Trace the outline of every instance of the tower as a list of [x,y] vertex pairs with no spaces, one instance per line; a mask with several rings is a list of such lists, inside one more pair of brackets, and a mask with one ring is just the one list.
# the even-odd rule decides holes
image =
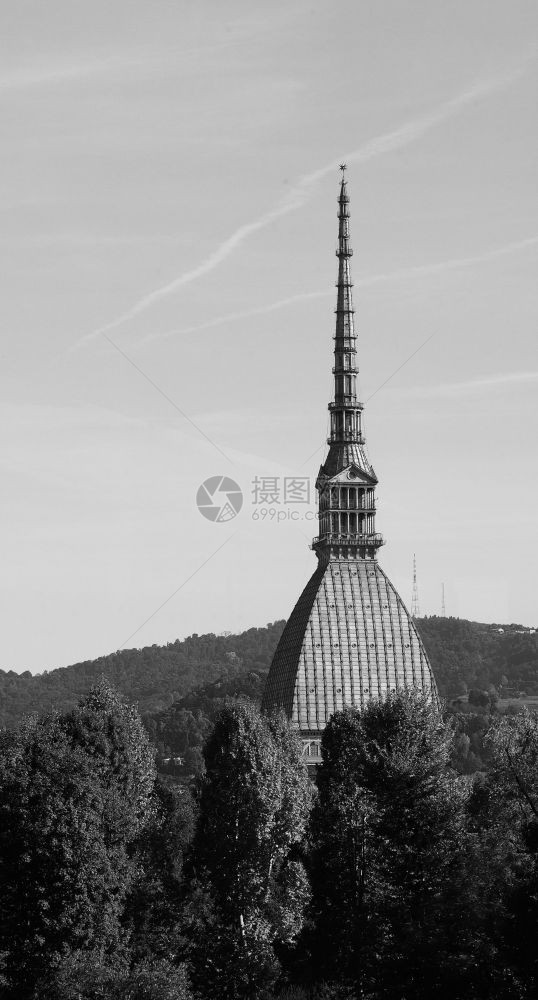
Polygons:
[[446,617],[445,595],[445,586],[443,581],[442,586],[442,592],[441,613],[442,617]]
[[311,543],[319,564],[300,597],[286,625],[271,664],[262,703],[263,709],[283,708],[294,727],[300,731],[306,759],[313,764],[320,761],[320,736],[332,713],[346,706],[362,707],[369,701],[406,687],[420,688],[437,703],[437,692],[429,661],[411,616],[377,561],[377,552],[385,542],[375,527],[377,477],[367,455],[362,423],[363,406],[357,395],[357,350],[352,297],[349,201],[344,165],[340,165],[342,173],[338,202],[338,269],[334,356],[334,398],[329,404],[330,421],[329,450],[316,479],[319,513],[319,533]]
[[420,617],[420,612],[417,577],[416,566],[416,557],[414,553],[413,558],[413,582],[412,591],[411,614],[414,619]]

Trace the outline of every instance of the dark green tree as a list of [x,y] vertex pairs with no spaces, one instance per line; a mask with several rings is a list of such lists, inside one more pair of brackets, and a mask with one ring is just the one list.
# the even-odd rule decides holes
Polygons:
[[131,956],[134,961],[172,960],[177,952],[185,892],[183,869],[184,856],[193,837],[196,815],[195,804],[189,789],[184,786],[169,786],[158,778],[155,786],[151,821],[143,830],[136,843],[137,875],[127,901],[124,922],[129,927]]
[[91,953],[96,961],[121,963],[126,953],[126,937],[122,922],[125,899],[137,871],[132,846],[151,816],[151,796],[154,777],[152,751],[138,716],[103,682],[70,715],[31,719],[16,732],[0,735],[0,882],[1,890],[0,925],[6,993],[19,1000],[32,996],[39,982],[48,982],[70,955]]
[[459,919],[468,920],[464,882],[466,780],[455,775],[450,766],[453,733],[437,711],[419,693],[405,692],[371,704],[361,713],[351,709],[334,715],[325,730],[322,746],[323,761],[318,778],[319,796],[312,818],[313,876],[315,933],[312,944],[312,962],[319,978],[354,984],[358,996],[418,999],[445,994],[450,982],[453,996],[468,960]]
[[495,974],[493,978],[499,996],[508,997],[531,996],[538,994],[538,959],[536,951],[536,935],[538,931],[538,716],[525,710],[519,714],[495,721],[484,740],[491,756],[491,768],[476,789],[474,799],[476,824],[488,862],[488,878],[490,889],[490,937],[495,947]]
[[62,717],[62,724],[73,745],[89,755],[105,793],[104,825],[103,830],[107,846],[124,845],[134,840],[147,823],[151,813],[152,798],[155,779],[154,752],[140,717],[135,707],[125,701],[103,677],[70,713]]
[[69,953],[56,967],[53,973],[39,983],[34,996],[36,1000],[193,1000],[186,967],[172,963],[164,959],[149,959],[137,962],[129,969],[125,963],[104,963],[99,953],[87,952]]
[[203,997],[253,1000],[266,996],[280,969],[274,949],[279,942],[291,942],[300,930],[308,889],[304,868],[294,853],[303,836],[312,793],[299,742],[282,719],[265,719],[252,704],[242,701],[222,709],[204,750],[206,772],[200,783],[200,814],[191,857],[190,933],[192,941],[193,982]]
[[104,846],[102,834],[103,791],[87,754],[72,745],[58,718],[26,723],[17,734],[2,734],[0,754],[0,880],[2,900],[0,911],[2,950],[5,954],[5,977],[15,997],[29,997],[37,980],[59,961],[68,950],[96,948],[104,952],[116,949],[119,944],[117,895],[109,891],[118,884],[114,865]]

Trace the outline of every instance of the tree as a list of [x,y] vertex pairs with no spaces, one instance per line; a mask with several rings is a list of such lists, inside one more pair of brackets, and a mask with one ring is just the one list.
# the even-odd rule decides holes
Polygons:
[[100,955],[90,952],[68,954],[50,976],[39,983],[34,1000],[192,1000],[187,971],[184,965],[177,966],[165,960],[146,960],[136,963],[130,969],[124,964],[103,963]]
[[486,744],[491,755],[491,768],[475,794],[477,824],[490,860],[490,880],[492,901],[491,937],[495,941],[498,967],[502,970],[503,996],[535,995],[538,991],[538,958],[536,952],[536,933],[538,926],[538,718],[526,709],[517,715],[497,720],[486,736]]
[[490,697],[487,691],[474,688],[470,688],[468,695],[468,703],[477,707],[485,708],[490,706]]
[[134,966],[127,980],[118,994],[117,1000],[193,1000],[186,968],[184,965],[177,966],[162,959],[158,961],[149,961],[141,962]]
[[174,958],[178,947],[178,937],[181,933],[181,921],[185,892],[183,869],[184,858],[193,836],[196,815],[194,802],[188,788],[165,785],[163,779],[158,778],[155,785],[151,821],[143,830],[135,845],[137,876],[127,899],[124,920],[130,931],[130,949],[133,960],[146,962]]
[[149,820],[155,779],[154,752],[136,708],[123,700],[105,678],[101,679],[70,713],[63,717],[63,725],[72,743],[88,755],[105,791],[104,834],[107,846],[122,845],[134,840]]
[[335,714],[327,724],[322,743],[323,762],[318,776],[319,797],[312,816],[314,937],[310,947],[318,976],[332,980],[353,982],[363,997],[421,998],[443,993],[449,980],[458,976],[466,959],[458,917],[467,919],[463,864],[467,784],[450,769],[453,733],[426,699],[414,691],[391,695],[383,702],[371,702],[362,713],[349,709]]
[[15,1000],[32,996],[37,982],[48,980],[71,954],[91,954],[118,963],[125,954],[126,942],[122,921],[125,898],[137,870],[130,848],[150,818],[153,780],[153,754],[138,716],[103,681],[70,714],[28,720],[17,732],[0,734],[0,881],[2,892],[0,919],[5,981]]
[[191,932],[194,982],[204,997],[255,999],[264,996],[279,972],[274,945],[293,940],[299,931],[308,891],[303,865],[292,853],[303,837],[312,792],[298,741],[282,718],[267,720],[247,701],[226,706],[219,715],[204,751],[206,772],[200,783],[200,814],[191,854]]
[[95,947],[110,950],[118,946],[118,908],[109,888],[116,884],[116,873],[102,841],[103,793],[87,755],[71,743],[58,718],[34,720],[24,725],[18,734],[3,734],[0,759],[0,880],[2,888],[1,937],[6,952],[5,974],[16,998],[30,995],[35,982],[70,949]]

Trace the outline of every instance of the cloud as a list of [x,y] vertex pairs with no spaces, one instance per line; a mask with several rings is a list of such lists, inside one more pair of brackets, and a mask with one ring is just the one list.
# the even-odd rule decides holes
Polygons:
[[535,235],[494,248],[479,254],[448,259],[437,263],[420,265],[402,269],[384,274],[375,275],[365,279],[365,284],[369,285],[385,281],[432,275],[456,269],[464,268],[518,252],[538,245],[538,236]]
[[0,95],[47,85],[55,85],[112,73],[119,73],[127,68],[139,65],[139,60],[132,58],[125,58],[114,55],[97,55],[91,58],[81,58],[71,63],[58,63],[35,65],[6,70],[0,76]]
[[[74,350],[106,332],[110,332],[129,320],[134,318],[160,300],[176,292],[212,272],[252,236],[278,219],[303,206],[311,197],[318,183],[328,175],[334,173],[338,167],[340,160],[332,160],[324,166],[300,178],[295,187],[272,208],[254,220],[241,226],[230,236],[205,260],[192,269],[147,294],[114,319],[82,337],[70,350]],[[343,159],[348,163],[364,163],[390,152],[406,147],[436,126],[455,116],[472,104],[508,87],[521,77],[523,69],[494,79],[479,81],[431,111],[408,121],[395,129],[375,137],[348,153]]]
[[[449,259],[435,263],[419,265],[398,269],[394,271],[370,275],[356,281],[353,286],[358,289],[366,289],[375,285],[395,281],[425,277],[450,271],[465,268],[519,252],[538,245],[538,235],[490,249],[478,254]],[[335,293],[331,290],[307,292],[284,298],[262,306],[226,314],[217,317],[204,323],[147,335],[137,341],[137,346],[172,337],[186,335],[214,328],[229,323],[257,317],[306,301],[333,297]]]
[[325,291],[309,292],[287,297],[265,305],[220,316],[201,324],[147,335],[137,341],[137,347],[154,341],[197,332],[220,326],[224,324],[267,314],[297,303],[314,299],[327,298],[335,293],[323,290]]
[[538,371],[502,373],[453,383],[449,383],[433,386],[420,387],[409,391],[412,395],[440,397],[438,396],[451,397],[468,394],[474,394],[498,388],[514,386],[522,386],[532,384],[538,381]]
[[125,83],[125,74],[131,72],[147,74],[162,73],[164,66],[177,72],[184,70],[187,60],[195,61],[204,53],[210,53],[233,43],[228,41],[215,47],[211,45],[184,50],[179,52],[174,48],[165,53],[151,54],[144,48],[132,48],[128,51],[120,52],[115,48],[108,50],[96,50],[92,52],[82,52],[74,59],[63,62],[59,59],[37,60],[32,63],[4,68],[0,75],[0,97],[22,92],[44,86],[49,87],[59,86],[65,83],[89,80],[100,77],[117,78]]

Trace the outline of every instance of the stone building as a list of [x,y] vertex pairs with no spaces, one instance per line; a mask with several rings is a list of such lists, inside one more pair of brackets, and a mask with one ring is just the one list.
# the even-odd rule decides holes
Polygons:
[[350,263],[349,200],[343,164],[339,197],[338,268],[336,323],[334,342],[334,399],[329,404],[330,420],[329,451],[315,482],[319,497],[319,534],[311,543],[319,563],[291,614],[273,658],[262,702],[263,709],[282,708],[302,735],[305,755],[312,765],[320,760],[320,736],[332,713],[346,706],[363,707],[365,703],[406,687],[420,688],[436,701],[438,697],[431,667],[413,620],[397,592],[377,562],[377,554],[384,541],[375,526],[377,477],[368,457],[362,425],[363,406],[357,398],[357,356]]

